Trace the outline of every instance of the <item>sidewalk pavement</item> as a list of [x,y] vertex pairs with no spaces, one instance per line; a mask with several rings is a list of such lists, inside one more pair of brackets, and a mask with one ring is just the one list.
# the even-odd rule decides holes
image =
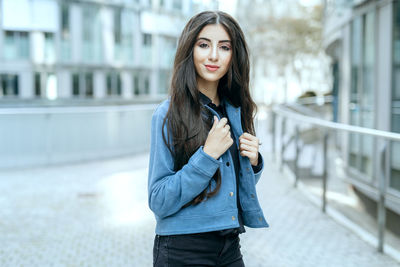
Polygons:
[[[152,249],[155,225],[155,220],[147,205],[147,175],[148,153],[131,157],[70,165],[5,172],[0,172],[0,266],[97,266],[132,266],[143,267],[152,266]],[[263,175],[257,186],[259,199],[271,228],[255,229],[246,228],[247,232],[241,236],[242,251],[247,267],[264,267],[321,266],[394,267],[400,264],[388,256],[377,252],[375,247],[371,246],[324,214],[305,197],[301,192],[294,188],[288,179],[278,172],[278,168],[267,151],[262,151],[266,163]]]

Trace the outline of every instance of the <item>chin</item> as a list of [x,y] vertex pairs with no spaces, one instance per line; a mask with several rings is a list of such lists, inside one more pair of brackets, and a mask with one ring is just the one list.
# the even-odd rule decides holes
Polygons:
[[204,75],[202,78],[206,81],[210,82],[214,82],[218,81],[223,77],[212,75]]

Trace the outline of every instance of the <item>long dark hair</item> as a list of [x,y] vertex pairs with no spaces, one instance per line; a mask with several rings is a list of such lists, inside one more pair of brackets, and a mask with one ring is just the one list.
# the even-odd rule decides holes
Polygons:
[[[190,157],[205,143],[208,133],[211,128],[212,114],[208,109],[201,104],[199,91],[197,86],[193,55],[194,46],[200,32],[206,25],[219,24],[223,26],[231,38],[232,50],[232,58],[228,71],[220,80],[218,84],[218,93],[221,98],[226,98],[234,107],[241,107],[241,120],[243,131],[255,135],[253,119],[256,111],[256,106],[250,95],[249,86],[249,55],[243,32],[237,22],[227,13],[219,11],[204,11],[191,18],[184,28],[179,40],[175,58],[170,90],[170,105],[162,126],[167,122],[168,138],[163,134],[164,141],[174,157],[174,168],[177,172],[188,162]],[[218,169],[207,187],[196,197],[184,206],[197,204],[218,193],[221,185],[221,173]],[[213,179],[216,185],[212,184]]]

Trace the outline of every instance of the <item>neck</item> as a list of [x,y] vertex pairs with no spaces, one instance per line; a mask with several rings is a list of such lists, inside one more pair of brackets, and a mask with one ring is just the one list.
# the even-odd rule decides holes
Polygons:
[[197,85],[200,92],[201,92],[209,98],[210,98],[211,102],[217,106],[219,105],[220,101],[219,102],[218,89],[218,81],[214,82],[211,82],[197,79]]

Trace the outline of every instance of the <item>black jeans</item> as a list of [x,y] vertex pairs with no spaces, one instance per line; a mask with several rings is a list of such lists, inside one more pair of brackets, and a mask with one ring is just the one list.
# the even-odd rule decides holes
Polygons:
[[243,261],[239,243],[240,241],[238,233],[234,233],[224,236],[219,235],[217,230],[216,232],[212,232],[193,234],[163,236],[157,235],[155,237],[153,251],[153,266],[158,267],[172,267],[189,266],[193,267],[208,266],[218,266],[241,267],[245,266]]

